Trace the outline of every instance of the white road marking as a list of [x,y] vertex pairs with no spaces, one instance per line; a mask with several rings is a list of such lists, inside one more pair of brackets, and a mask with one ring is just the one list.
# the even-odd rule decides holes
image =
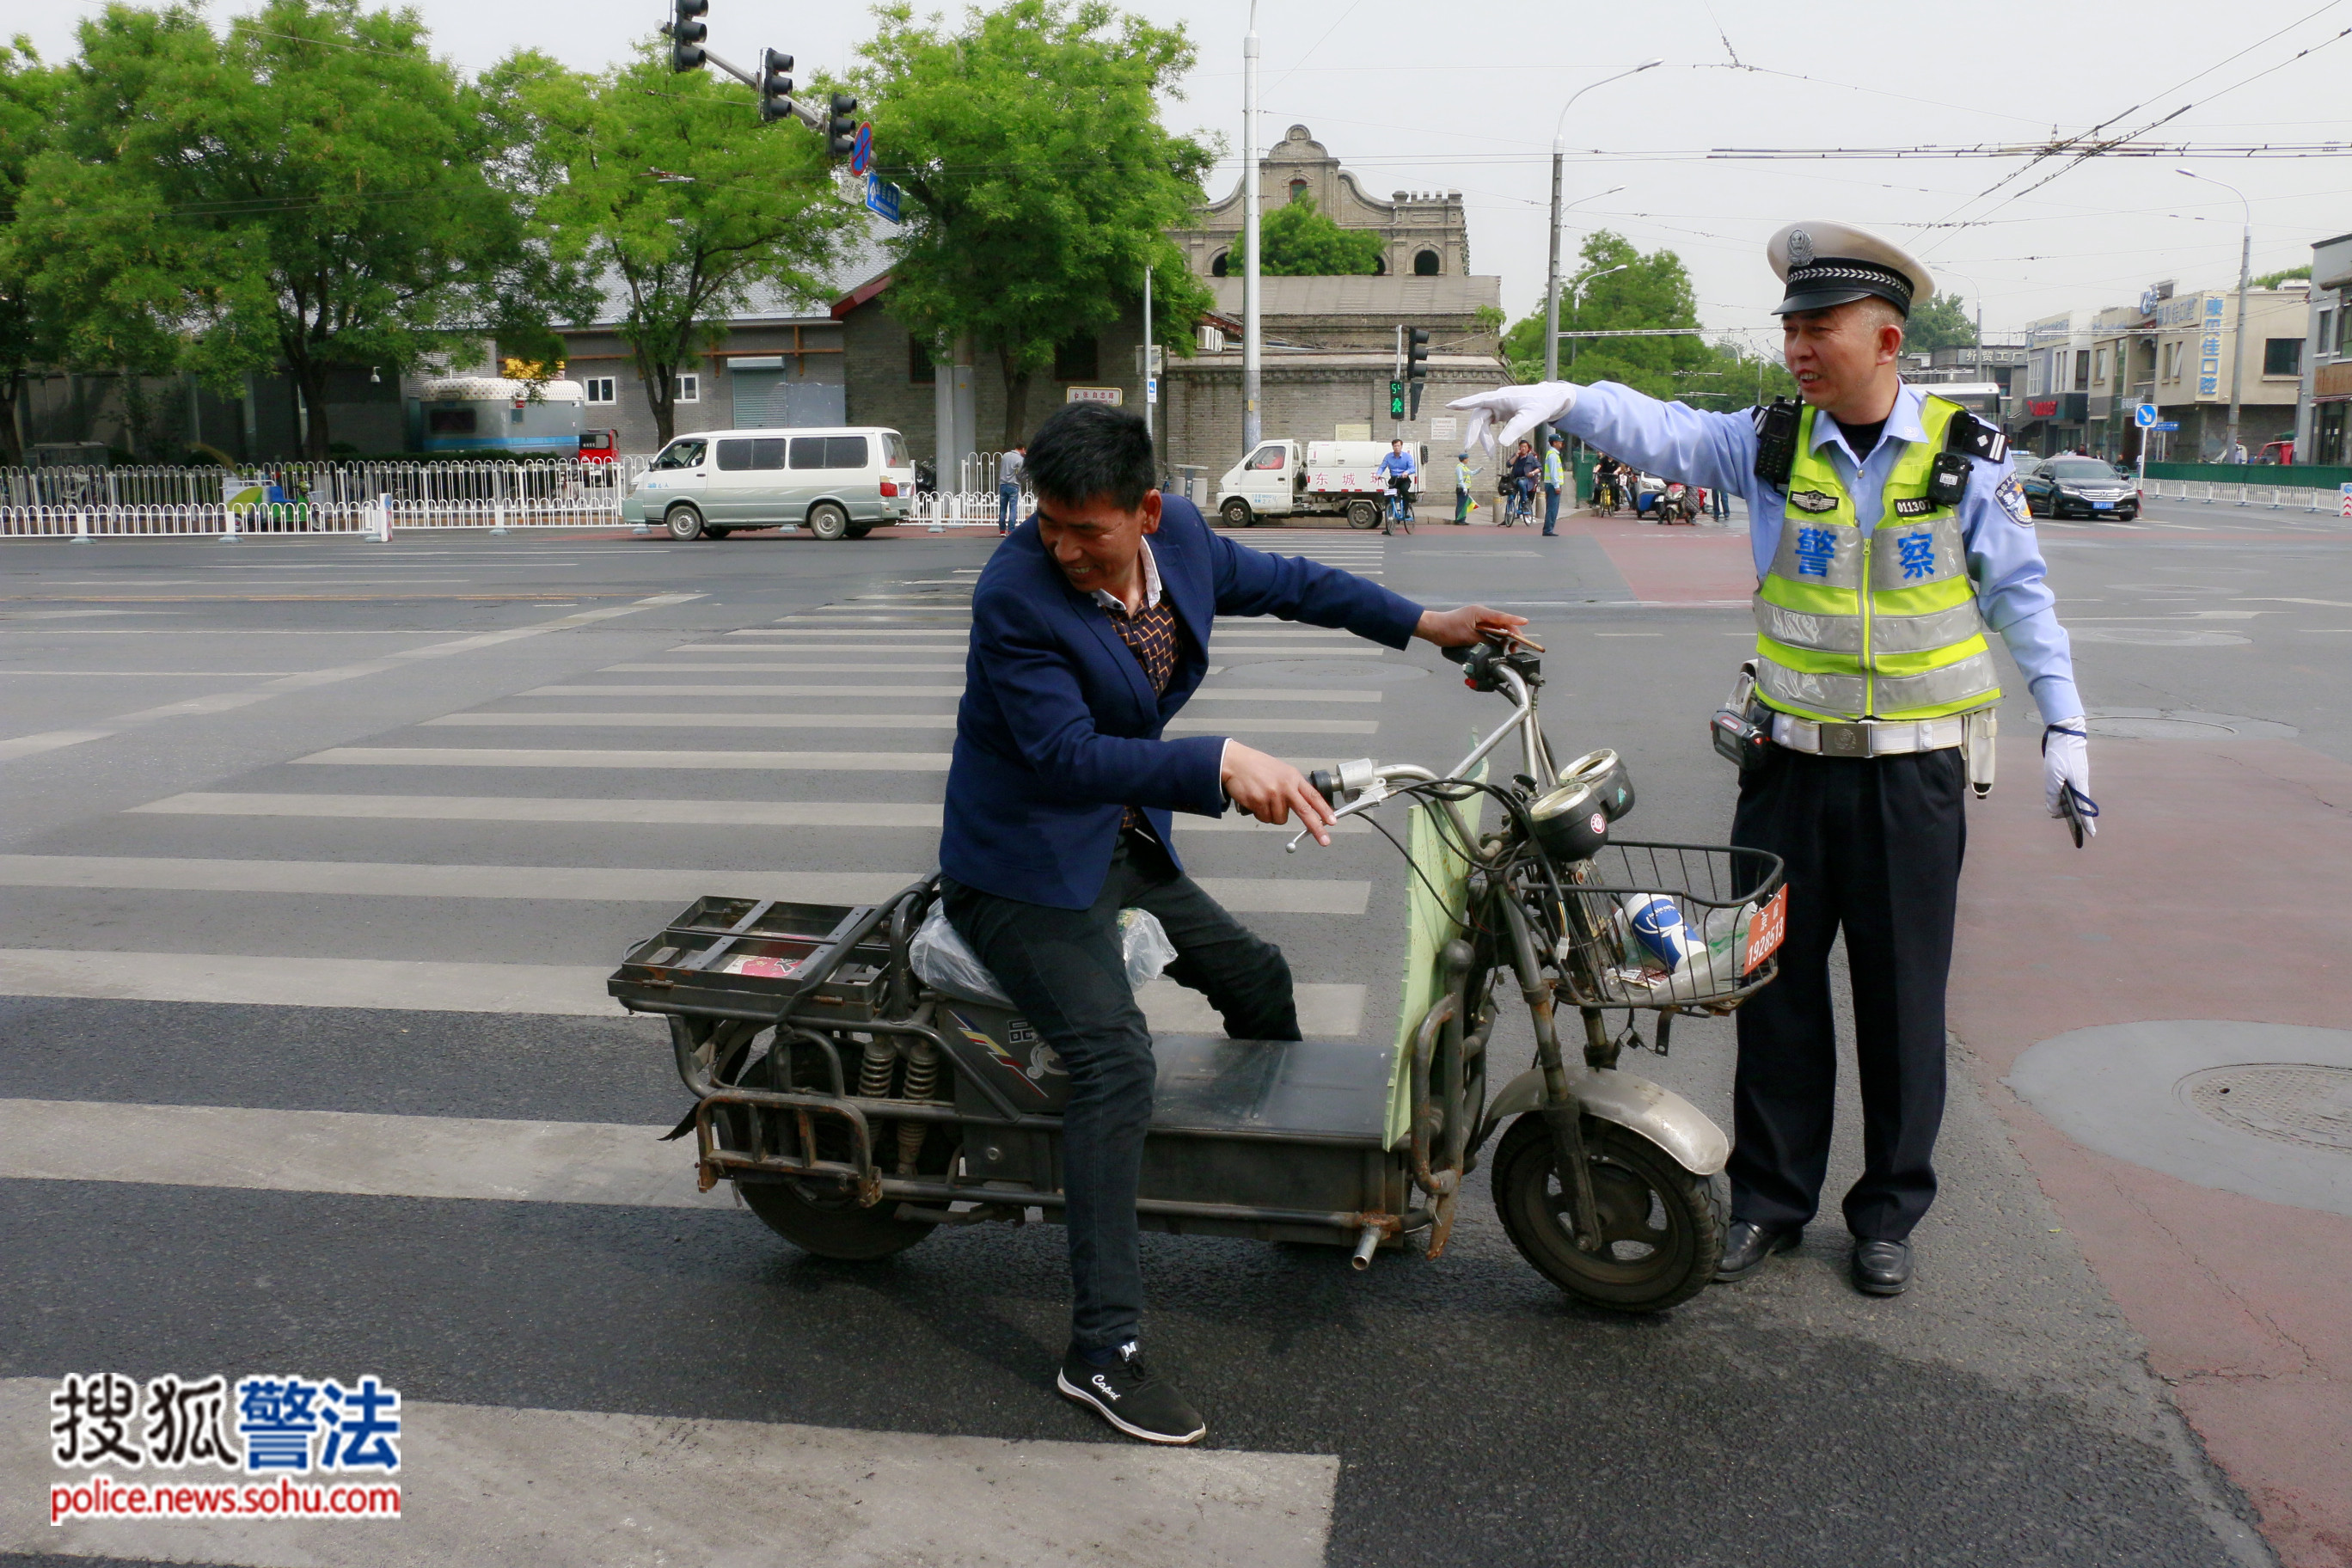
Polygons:
[[231,671],[209,670],[100,670],[17,668],[0,670],[0,677],[133,677],[142,679],[164,678],[243,679],[257,676],[280,676],[299,673],[295,671],[268,669]]
[[[923,752],[854,752],[505,748],[341,747],[290,760],[295,764],[385,766],[624,769],[738,769],[789,771],[897,771],[909,773],[945,773],[950,764],[951,753]],[[1285,759],[1304,770],[1325,765],[1328,759]]]
[[[145,814],[303,818],[623,824],[662,826],[901,829],[939,830],[943,819],[939,805],[866,802],[810,802],[339,794],[194,793],[171,796],[128,810]],[[1237,812],[1213,818],[1180,814],[1175,822],[1181,834],[1246,830],[1287,834],[1294,828],[1264,824]],[[1335,823],[1333,832],[1369,835],[1373,829],[1358,817]]]
[[870,685],[835,682],[817,685],[744,684],[677,684],[545,685],[516,693],[520,697],[585,697],[701,696],[900,698],[955,698],[962,695],[963,686],[940,684],[914,686]]
[[90,741],[107,738],[118,732],[111,729],[93,729],[42,732],[0,741],[0,762],[65,748]]
[[[796,661],[790,663],[701,662],[675,661],[665,663],[624,663],[604,666],[595,673],[713,673],[717,672],[778,673],[851,673],[898,675],[908,674],[963,674],[964,663],[916,664],[830,663]],[[776,650],[741,647],[718,650],[739,654],[772,652]]]
[[[0,949],[0,994],[274,1005],[611,1017],[622,1012],[604,989],[612,967],[80,950]],[[1295,986],[1302,1031],[1317,1037],[1350,1037],[1360,1030],[1364,988],[1360,984],[1304,984]],[[1217,1032],[1222,1026],[1204,997],[1161,979],[1137,992],[1151,1028],[1176,1033]]]
[[[89,1477],[55,1468],[47,1450],[51,1379],[0,1380],[0,1552],[216,1563],[269,1568],[363,1563],[370,1568],[437,1568],[489,1562],[522,1568],[632,1568],[653,1562],[734,1568],[823,1563],[827,1568],[1097,1568],[1110,1542],[1125,1568],[1320,1568],[1340,1465],[1337,1456],[1153,1447],[1131,1443],[1016,1440],[738,1421],[403,1401],[403,1517],[398,1522],[79,1522],[52,1528],[46,1514],[49,1486]],[[167,1473],[174,1482],[203,1483],[204,1473]],[[215,1483],[244,1479],[215,1470]]]
[[[831,730],[911,730],[954,731],[958,721],[953,712],[888,714],[625,712],[581,710],[548,712],[488,711],[452,714],[420,721],[419,727],[442,726],[497,728],[534,727],[754,728]],[[1283,718],[1180,716],[1168,721],[1162,729],[1167,732],[1377,734],[1378,721]],[[694,689],[678,694],[710,696],[737,694],[730,689]]]
[[[0,887],[108,889],[278,894],[660,902],[680,906],[705,895],[844,904],[879,901],[919,879],[921,871],[813,872],[592,868],[135,857],[0,855]],[[1361,914],[1368,904],[1369,882],[1304,879],[1200,878],[1199,884],[1229,909],[1249,912]]]

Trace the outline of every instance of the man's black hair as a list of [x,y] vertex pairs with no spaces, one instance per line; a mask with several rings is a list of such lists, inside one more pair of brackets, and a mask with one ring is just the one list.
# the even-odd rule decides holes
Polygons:
[[1079,403],[1064,405],[1043,423],[1029,444],[1024,466],[1033,487],[1042,499],[1079,506],[1101,497],[1124,512],[1136,510],[1155,484],[1156,461],[1152,437],[1140,416],[1104,404]]

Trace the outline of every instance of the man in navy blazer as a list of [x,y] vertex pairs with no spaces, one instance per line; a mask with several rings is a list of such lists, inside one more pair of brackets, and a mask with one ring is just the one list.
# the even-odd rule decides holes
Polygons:
[[1126,979],[1117,918],[1125,907],[1152,911],[1178,951],[1169,976],[1207,994],[1234,1039],[1298,1039],[1290,974],[1281,952],[1241,925],[1183,873],[1170,831],[1172,811],[1220,816],[1230,804],[1271,825],[1296,817],[1327,846],[1331,809],[1295,766],[1234,741],[1213,736],[1162,739],[1163,729],[1202,679],[1216,616],[1271,616],[1348,630],[1395,648],[1417,636],[1440,646],[1468,646],[1487,627],[1526,623],[1479,606],[1430,612],[1378,584],[1308,560],[1265,554],[1213,533],[1192,504],[1155,489],[1152,439],[1139,418],[1099,404],[1076,404],[1048,418],[1028,447],[1027,472],[1038,506],[993,554],[975,587],[967,674],[946,798],[940,857],[947,916],[1068,1070],[1063,1180],[1074,1292],[1073,1331],[1056,1387],[1131,1436],[1161,1444],[1197,1442],[1206,1425],[1169,1383],[1150,1373],[1138,1349],[1142,1300],[1135,1203],[1155,1079],[1149,1028]]

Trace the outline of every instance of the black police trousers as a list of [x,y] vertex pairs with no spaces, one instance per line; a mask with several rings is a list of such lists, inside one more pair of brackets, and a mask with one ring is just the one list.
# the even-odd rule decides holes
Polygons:
[[1253,934],[1177,868],[1158,841],[1132,831],[1121,832],[1101,894],[1088,910],[1073,910],[1026,903],[942,879],[942,897],[950,921],[1061,1060],[1070,1078],[1062,1145],[1066,1229],[1073,1284],[1073,1342],[1085,1350],[1108,1349],[1137,1338],[1143,1302],[1136,1209],[1144,1143],[1157,1082],[1150,1032],[1126,977],[1117,919],[1124,907],[1147,910],[1160,921],[1178,955],[1165,973],[1177,983],[1205,993],[1234,1039],[1297,1040],[1299,1036],[1290,971],[1279,949]]
[[1937,1186],[1931,1159],[1946,1099],[1945,1000],[1965,838],[1966,763],[1960,748],[1867,759],[1820,757],[1775,747],[1743,778],[1731,836],[1734,845],[1767,850],[1785,859],[1790,902],[1779,976],[1738,1012],[1734,1151],[1728,1166],[1734,1218],[1772,1227],[1801,1226],[1816,1215],[1831,1142],[1837,1049],[1828,972],[1831,947],[1843,930],[1850,969],[1864,1125],[1864,1172],[1843,1203],[1848,1229],[1860,1239],[1903,1240],[1930,1206]]

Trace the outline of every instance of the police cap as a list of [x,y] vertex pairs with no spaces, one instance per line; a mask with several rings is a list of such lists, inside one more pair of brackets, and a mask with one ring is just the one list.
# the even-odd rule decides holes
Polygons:
[[1767,245],[1769,263],[1786,287],[1786,296],[1773,312],[1781,315],[1824,309],[1870,297],[1886,300],[1907,318],[1915,299],[1933,296],[1933,279],[1926,265],[1895,245],[1856,227],[1832,222],[1793,224],[1777,232]]

